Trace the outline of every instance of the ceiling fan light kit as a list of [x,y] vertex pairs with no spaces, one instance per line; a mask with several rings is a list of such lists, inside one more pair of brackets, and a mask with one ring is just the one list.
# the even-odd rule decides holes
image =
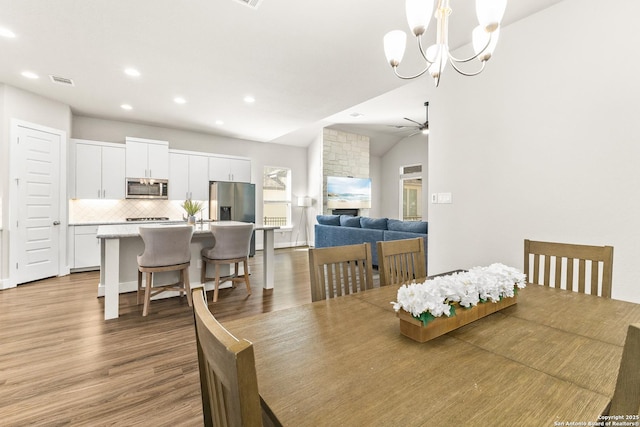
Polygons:
[[[480,74],[484,69],[486,62],[490,59],[497,44],[499,36],[500,23],[505,12],[507,0],[476,0],[476,14],[479,24],[472,32],[474,55],[468,58],[460,59],[451,55],[448,42],[448,34],[449,20],[452,10],[449,6],[449,0],[437,0],[437,6],[434,13],[434,0],[406,0],[406,11],[409,27],[416,39],[419,51],[427,65],[423,70],[413,76],[404,76],[398,73],[397,69],[403,58],[406,46],[406,33],[397,29],[386,34],[384,38],[384,48],[386,57],[396,76],[402,79],[414,79],[428,72],[434,78],[435,86],[439,85],[440,77],[448,62],[459,73],[465,76],[474,76]],[[428,29],[432,13],[437,21],[436,42],[425,49],[422,42],[422,36]],[[476,59],[481,63],[480,70],[469,72],[459,69],[459,64],[470,62]]]

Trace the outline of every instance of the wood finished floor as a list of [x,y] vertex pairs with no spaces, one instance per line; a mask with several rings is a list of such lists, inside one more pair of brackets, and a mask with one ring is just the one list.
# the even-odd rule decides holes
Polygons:
[[[120,318],[103,321],[103,299],[96,297],[99,272],[87,272],[35,282],[0,292],[0,426],[98,426],[107,425],[130,426],[202,426],[202,415],[192,312],[183,297],[152,301],[147,318],[141,316],[142,306],[137,306],[135,293],[120,295]],[[310,302],[307,249],[276,249],[275,262],[275,291],[263,292],[261,251],[251,261],[252,295],[248,297],[242,283],[234,289],[221,290],[218,302],[209,305],[212,312],[223,323],[227,320],[286,308]]]

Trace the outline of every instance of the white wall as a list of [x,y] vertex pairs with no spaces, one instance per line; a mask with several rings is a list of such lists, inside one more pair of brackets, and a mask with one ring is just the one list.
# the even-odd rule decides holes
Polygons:
[[422,194],[423,206],[423,219],[427,221],[428,215],[428,178],[427,173],[429,166],[428,138],[421,134],[412,137],[403,139],[386,152],[382,158],[382,184],[380,193],[381,203],[381,210],[379,216],[388,218],[401,219],[400,205],[401,201],[400,186],[400,168],[403,166],[421,164],[423,172],[422,176],[423,180]]
[[453,192],[453,203],[430,205],[429,274],[497,261],[523,268],[523,239],[529,239],[614,246],[613,297],[640,303],[640,270],[637,265],[640,258],[640,139],[637,131],[640,82],[637,76],[640,61],[636,53],[639,40],[636,19],[640,14],[640,1],[622,0],[612,4],[596,0],[567,0],[504,29],[494,56],[481,76],[466,79],[447,69],[430,103],[431,129],[429,148],[429,172],[430,192]]
[[383,207],[382,194],[383,177],[382,176],[382,158],[377,156],[371,155],[369,161],[369,176],[371,179],[371,191],[372,195],[371,200],[371,207],[369,210],[369,216],[373,218],[377,218],[382,216],[381,212]]
[[321,214],[323,207],[323,141],[324,137],[323,132],[319,132],[315,139],[311,143],[308,147],[307,166],[307,174],[308,184],[307,195],[313,198],[313,204],[311,208],[307,209],[307,217],[308,243],[311,247],[315,245],[314,227],[316,223],[316,215]]
[[[292,170],[292,195],[304,195],[307,191],[307,148],[256,142],[175,129],[79,116],[73,116],[72,138],[76,138],[119,143],[124,143],[126,136],[131,136],[169,141],[169,148],[249,157],[252,161],[252,182],[256,184],[256,220],[262,217],[262,178],[264,166],[286,167]],[[276,232],[275,241],[276,247],[292,246],[299,231],[298,241],[304,240],[305,227],[301,227],[298,223],[300,217],[294,198],[292,212],[293,229]],[[256,241],[257,247],[262,248],[262,235],[258,232]]]

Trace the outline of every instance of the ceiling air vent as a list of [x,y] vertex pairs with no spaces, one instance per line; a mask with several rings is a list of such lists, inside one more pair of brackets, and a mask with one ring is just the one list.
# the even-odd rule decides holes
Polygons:
[[49,75],[50,78],[53,83],[55,83],[67,86],[74,86],[74,83],[72,79],[61,77],[59,76]]
[[259,6],[262,1],[263,0],[235,0],[238,2],[245,5],[255,9]]

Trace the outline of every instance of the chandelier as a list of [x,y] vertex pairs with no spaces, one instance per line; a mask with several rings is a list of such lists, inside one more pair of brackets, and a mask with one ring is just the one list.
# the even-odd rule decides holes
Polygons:
[[[476,0],[476,13],[479,24],[472,32],[473,47],[475,54],[469,58],[459,59],[454,57],[450,52],[448,41],[448,35],[449,17],[452,11],[449,5],[449,0],[437,0],[437,6],[434,13],[434,0],[406,0],[406,11],[409,27],[416,38],[420,53],[427,65],[423,70],[412,76],[404,76],[399,74],[397,69],[404,55],[406,44],[406,33],[400,30],[395,30],[386,34],[384,38],[384,48],[386,57],[398,78],[405,79],[414,79],[424,74],[428,71],[434,79],[436,88],[439,84],[440,77],[448,62],[459,73],[465,76],[474,76],[479,74],[484,70],[486,62],[490,59],[497,43],[500,30],[500,23],[506,7],[507,0]],[[426,32],[432,13],[437,21],[437,28],[436,43],[430,46],[425,51],[422,41],[422,35]],[[469,62],[475,59],[479,60],[481,65],[479,70],[471,72],[463,71],[458,65]]]

